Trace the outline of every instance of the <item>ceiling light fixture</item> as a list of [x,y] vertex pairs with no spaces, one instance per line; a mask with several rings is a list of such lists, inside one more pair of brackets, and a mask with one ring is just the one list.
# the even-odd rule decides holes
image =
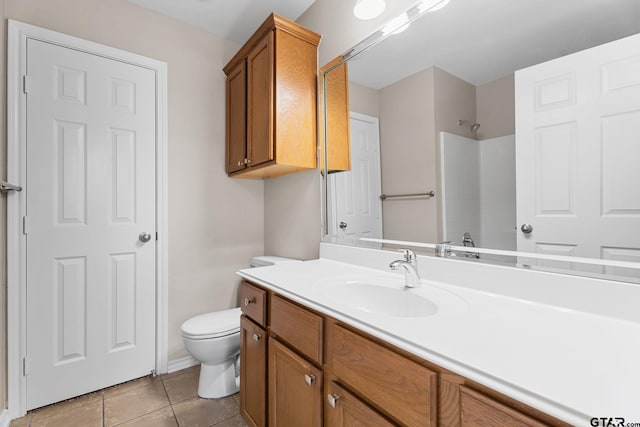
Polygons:
[[409,18],[407,14],[403,13],[390,21],[389,23],[384,26],[382,30],[383,36],[390,34],[398,34],[406,30],[410,25]]
[[430,12],[434,12],[443,8],[448,4],[450,0],[423,0],[418,6],[420,14],[426,11]]
[[369,20],[378,17],[385,10],[386,4],[385,0],[357,0],[353,10],[354,15],[359,19],[364,20]]

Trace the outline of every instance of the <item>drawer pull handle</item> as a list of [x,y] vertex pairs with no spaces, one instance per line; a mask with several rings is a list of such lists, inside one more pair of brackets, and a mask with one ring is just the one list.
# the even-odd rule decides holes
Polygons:
[[305,374],[305,383],[309,386],[311,386],[315,381],[315,376],[310,374]]
[[244,297],[244,305],[247,306],[252,305],[250,304],[255,304],[256,300],[256,298],[254,297],[248,298],[250,297],[246,297],[245,299]]
[[253,340],[257,342],[259,342],[261,339],[262,338],[260,334],[254,333],[253,336]]
[[335,394],[328,394],[327,397],[328,404],[333,408],[335,408],[339,400],[339,396]]

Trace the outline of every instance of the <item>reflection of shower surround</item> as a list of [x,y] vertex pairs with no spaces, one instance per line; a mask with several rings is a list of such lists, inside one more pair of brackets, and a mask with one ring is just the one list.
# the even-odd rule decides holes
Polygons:
[[480,128],[480,124],[478,123],[472,122],[468,120],[458,120],[458,125],[461,126],[465,126],[469,127],[471,132],[475,132]]
[[440,181],[442,202],[442,239],[452,241],[459,246],[470,246],[472,238],[476,247],[515,250],[516,239],[515,226],[516,219],[515,180],[515,135],[478,140],[442,132],[440,137],[441,171]]

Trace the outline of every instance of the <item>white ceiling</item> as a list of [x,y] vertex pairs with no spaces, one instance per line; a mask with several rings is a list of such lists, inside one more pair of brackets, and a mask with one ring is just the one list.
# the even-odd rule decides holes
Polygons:
[[391,36],[350,62],[349,69],[350,80],[375,89],[379,89],[429,67],[436,66],[460,78],[476,85],[488,82],[509,74],[516,70],[640,32],[640,0],[451,0],[448,6],[436,12],[428,13],[412,23],[405,32]]
[[291,20],[295,20],[316,0],[129,0],[129,1],[145,8],[150,9],[210,32],[222,38],[240,43],[244,43],[272,11]]

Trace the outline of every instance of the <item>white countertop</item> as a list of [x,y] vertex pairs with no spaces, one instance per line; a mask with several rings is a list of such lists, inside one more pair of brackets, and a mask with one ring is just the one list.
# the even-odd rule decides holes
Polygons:
[[624,417],[627,422],[640,422],[640,322],[556,306],[474,288],[426,280],[421,288],[411,291],[437,302],[449,299],[443,308],[430,317],[408,318],[372,314],[341,303],[325,284],[336,278],[379,277],[399,280],[402,275],[327,259],[240,270],[239,275],[313,309],[326,314],[371,334],[409,352],[572,424],[589,426],[591,417]]

